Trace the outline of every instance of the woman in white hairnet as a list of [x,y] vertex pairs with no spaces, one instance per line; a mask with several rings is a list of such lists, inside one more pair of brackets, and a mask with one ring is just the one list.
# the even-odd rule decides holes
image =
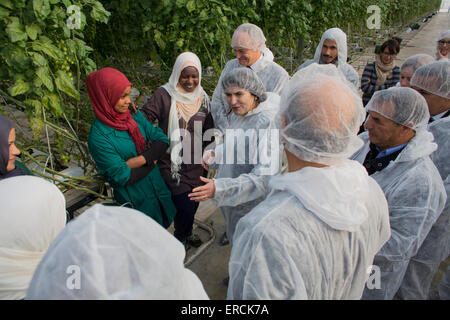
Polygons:
[[259,180],[259,176],[269,176],[279,173],[281,169],[281,147],[278,142],[278,131],[275,126],[274,119],[279,107],[279,96],[273,93],[265,92],[264,87],[256,73],[248,68],[237,68],[225,75],[221,82],[221,86],[232,113],[229,127],[226,131],[223,143],[218,145],[213,151],[207,151],[204,156],[206,164],[211,168],[218,168],[217,179],[212,180],[201,178],[207,184],[194,189],[192,194],[190,194],[191,200],[204,201],[211,198],[221,209],[227,224],[227,229],[226,233],[231,244],[237,222],[243,216],[264,199],[260,197],[247,202],[236,204],[235,197],[246,197],[243,188],[249,185],[255,188],[261,188],[263,181]]
[[134,209],[101,205],[97,204],[84,212],[81,216],[69,223],[52,244],[36,270],[27,293],[26,299],[60,299],[64,300],[81,299],[93,300],[98,299],[149,299],[160,300],[209,299],[198,277],[183,265],[185,250],[180,242],[154,220]]
[[[427,129],[429,114],[425,99],[413,89],[401,87],[393,87],[386,90],[377,91],[367,105],[366,110],[371,114],[365,124],[367,131],[359,135],[366,144],[352,158],[365,164],[370,174],[379,184],[383,190],[389,205],[389,209],[391,229],[391,238],[375,256],[374,263],[381,269],[381,287],[372,290],[366,289],[363,295],[363,299],[393,299],[401,284],[411,258],[415,256],[430,230],[442,211],[446,197],[441,177],[435,166],[428,156],[438,148],[433,141],[433,136]],[[366,161],[376,145],[380,145],[393,132],[386,132],[382,124],[375,126],[381,119],[373,118],[372,113],[378,114],[392,121],[397,126],[402,126],[412,129],[414,135],[400,150],[394,159],[384,163],[380,160]],[[376,166],[382,167],[380,171]]]
[[340,28],[332,28],[325,31],[322,36],[319,44],[316,49],[315,54],[313,59],[305,61],[298,69],[297,71],[302,69],[314,63],[323,64],[331,64],[336,66],[342,73],[348,81],[354,85],[357,90],[359,87],[359,76],[355,69],[351,65],[347,63],[347,36]]
[[417,69],[423,65],[430,63],[434,61],[433,57],[427,54],[417,54],[407,58],[402,64],[400,68],[400,80],[397,84],[397,86],[406,87],[410,87],[410,81],[414,73]]
[[32,176],[16,176],[0,181],[0,299],[24,299],[29,285],[36,268],[52,242],[64,227],[66,223],[65,197],[57,187],[44,179]]
[[[446,188],[447,199],[446,204],[441,214],[431,229],[416,255],[410,261],[401,286],[397,294],[397,298],[404,299],[427,299],[433,278],[438,270],[440,263],[448,257],[450,252],[450,137],[450,62],[439,61],[428,64],[418,69],[411,80],[411,85],[424,95],[430,114],[436,118],[429,124],[428,129],[433,135],[438,148],[430,156],[438,170]],[[437,115],[442,115],[437,119]]]
[[373,257],[389,236],[389,228],[387,204],[382,191],[373,179],[369,178],[363,167],[359,163],[346,159],[363,144],[356,135],[365,115],[361,100],[351,84],[342,79],[340,73],[334,66],[314,64],[302,70],[291,79],[282,95],[280,116],[277,121],[282,129],[280,135],[288,156],[289,172],[266,180],[265,200],[239,221],[236,230],[229,264],[230,280],[227,299],[359,299],[370,272]]
[[223,132],[229,127],[229,119],[230,109],[224,97],[223,88],[221,84],[225,76],[234,69],[241,67],[247,67],[253,70],[261,81],[265,88],[266,92],[280,93],[284,85],[289,79],[289,74],[279,65],[273,61],[274,57],[272,53],[265,45],[266,39],[262,31],[257,25],[246,23],[239,26],[235,31],[232,38],[232,45],[236,58],[227,62],[222,72],[212,96],[211,106],[211,110],[216,128]]

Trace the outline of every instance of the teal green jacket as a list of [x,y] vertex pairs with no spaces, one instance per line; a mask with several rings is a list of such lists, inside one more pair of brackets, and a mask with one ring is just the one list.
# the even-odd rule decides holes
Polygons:
[[[96,119],[91,127],[88,142],[89,151],[97,166],[98,172],[103,175],[113,188],[114,192],[114,199],[120,204],[131,202],[134,208],[144,213],[162,225],[163,224],[162,213],[166,215],[168,221],[171,222],[176,214],[176,209],[171,198],[171,193],[164,181],[159,170],[158,165],[145,177],[133,184],[126,186],[131,174],[131,169],[126,163],[127,160],[137,156],[136,147],[129,134],[128,131],[119,131],[108,126]],[[169,144],[168,138],[160,128],[154,126],[138,111],[133,117],[146,141],[162,141]]]

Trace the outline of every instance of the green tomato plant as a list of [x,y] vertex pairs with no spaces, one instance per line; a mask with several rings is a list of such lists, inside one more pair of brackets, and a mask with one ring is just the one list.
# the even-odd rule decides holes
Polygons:
[[[110,13],[105,10],[101,2],[94,0],[1,0],[0,5],[0,67],[0,96],[27,114],[34,140],[23,142],[22,153],[29,160],[35,160],[29,151],[33,147],[44,149],[48,154],[47,165],[38,164],[45,170],[33,172],[55,180],[59,170],[71,160],[78,161],[85,171],[92,167],[85,140],[80,138],[82,106],[82,98],[80,89],[81,79],[97,68],[96,63],[89,57],[94,49],[85,43],[84,38],[88,23],[94,21],[107,23]],[[92,181],[89,177],[73,178],[81,183]],[[67,182],[61,182],[67,186]]]

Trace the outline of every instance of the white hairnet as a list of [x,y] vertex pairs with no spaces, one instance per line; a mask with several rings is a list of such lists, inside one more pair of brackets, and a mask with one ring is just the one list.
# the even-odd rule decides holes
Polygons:
[[435,61],[435,59],[431,56],[427,54],[416,54],[405,59],[401,66],[400,70],[402,71],[404,69],[408,67],[410,67],[413,69],[413,73],[420,67],[424,65]]
[[410,82],[412,86],[420,88],[430,93],[440,96],[444,98],[450,99],[450,63],[448,59],[443,59],[425,65],[417,69],[412,77]]
[[0,180],[0,187],[0,295],[0,299],[25,299],[26,292],[36,268],[53,240],[64,227],[66,222],[65,198],[57,187],[44,179],[32,176],[19,176]]
[[441,34],[437,40],[438,41],[445,39],[450,39],[450,29],[446,31]]
[[[259,51],[263,53],[265,59],[272,61],[274,57],[271,51],[265,46],[266,39],[264,35],[262,30],[257,26],[253,24],[248,23],[244,23],[239,26],[234,32],[232,39],[232,48],[238,48],[249,49],[255,51]],[[247,34],[248,36],[244,35]]]
[[298,71],[290,80],[282,93],[280,115],[285,119],[279,118],[281,138],[285,144],[285,148],[302,160],[328,164],[339,158],[347,158],[362,146],[362,142],[357,136],[357,132],[365,117],[365,113],[361,99],[350,83],[345,80],[335,66],[329,64],[321,65],[315,63]]
[[426,100],[415,90],[408,87],[392,87],[386,90],[376,91],[366,107],[367,112],[372,111],[376,112],[398,124],[403,125],[416,131],[426,130],[430,115],[429,112]]
[[208,299],[201,283],[197,276],[183,265],[185,250],[181,243],[155,221],[140,212],[129,208],[105,206],[97,204],[70,223],[53,243],[39,265],[33,278],[27,293],[27,299]]
[[265,88],[263,84],[255,72],[248,68],[237,68],[226,74],[223,79],[221,84],[224,92],[225,92],[230,88],[237,88],[244,89],[248,91],[259,99],[259,102],[262,102],[266,100]]

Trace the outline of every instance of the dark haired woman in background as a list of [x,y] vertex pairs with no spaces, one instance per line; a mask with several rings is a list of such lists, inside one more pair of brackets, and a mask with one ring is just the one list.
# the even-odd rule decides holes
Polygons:
[[363,102],[365,106],[376,91],[387,89],[396,85],[400,79],[400,68],[394,65],[394,59],[399,52],[401,39],[391,39],[386,41],[382,44],[378,53],[377,52],[375,62],[368,63],[365,68],[361,80],[361,89],[363,92]]

